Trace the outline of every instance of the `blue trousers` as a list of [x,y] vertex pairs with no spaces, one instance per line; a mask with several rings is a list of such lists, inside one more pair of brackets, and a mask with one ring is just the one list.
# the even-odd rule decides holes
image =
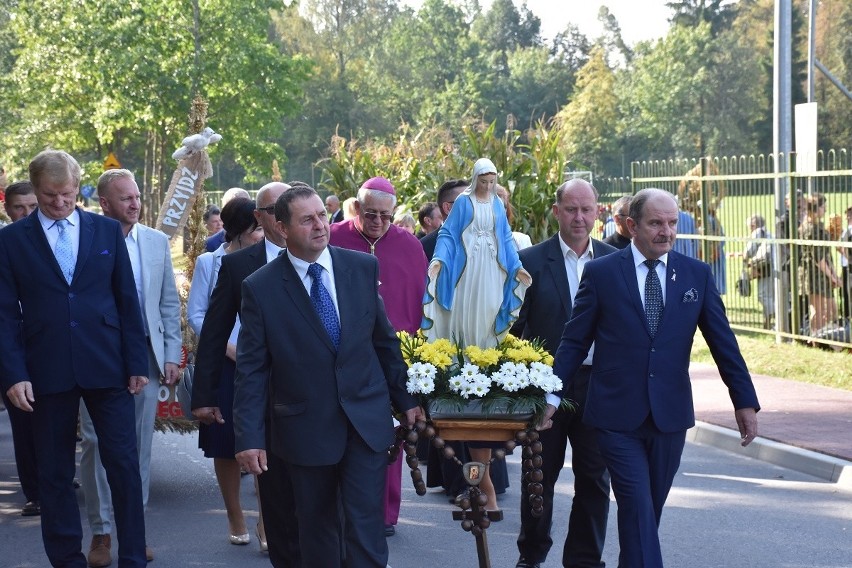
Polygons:
[[686,430],[669,433],[661,432],[649,416],[641,426],[633,431],[621,432],[606,430],[598,430],[598,446],[610,472],[612,489],[618,506],[618,526],[620,550],[618,568],[663,568],[663,563],[658,534],[658,528],[663,508],[678,468],[685,443]]
[[88,565],[82,551],[82,531],[79,508],[73,484],[75,471],[76,427],[80,398],[84,400],[91,416],[99,441],[100,456],[111,488],[119,544],[118,553],[118,568],[141,568],[146,566],[144,522],[141,485],[135,430],[135,410],[133,396],[124,388],[77,389],[61,393],[37,396],[34,405],[34,423],[42,513],[41,522],[45,550],[52,566],[84,568]]

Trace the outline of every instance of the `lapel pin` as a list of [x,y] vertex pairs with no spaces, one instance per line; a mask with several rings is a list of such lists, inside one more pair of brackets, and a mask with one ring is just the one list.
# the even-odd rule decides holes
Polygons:
[[671,279],[674,283],[676,280],[676,273],[673,269],[673,271]]

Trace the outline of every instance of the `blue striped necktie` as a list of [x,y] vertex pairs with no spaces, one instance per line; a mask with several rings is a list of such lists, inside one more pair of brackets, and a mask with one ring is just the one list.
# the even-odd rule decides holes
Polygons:
[[322,277],[323,267],[317,263],[309,264],[308,273],[312,279],[310,294],[311,301],[335,347],[338,348],[340,339],[340,328],[338,316],[332,299],[327,289],[322,283]]
[[55,221],[54,225],[58,228],[59,234],[54,253],[63,275],[70,286],[73,278],[75,267],[74,257],[71,237],[66,228],[68,223],[67,219],[61,219]]

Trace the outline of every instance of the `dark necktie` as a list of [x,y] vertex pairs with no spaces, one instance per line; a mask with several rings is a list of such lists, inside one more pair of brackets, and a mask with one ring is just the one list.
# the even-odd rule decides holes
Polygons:
[[66,225],[69,223],[66,219],[61,219],[55,221],[59,234],[55,248],[55,256],[63,274],[68,284],[70,285],[74,276],[75,265],[73,255],[73,247],[70,234],[67,231]]
[[327,289],[322,283],[322,278],[323,267],[317,263],[309,264],[308,273],[312,279],[310,297],[314,307],[318,314],[335,347],[339,347],[340,335],[340,327],[338,318],[333,301]]
[[647,321],[650,333],[653,338],[656,335],[661,317],[663,308],[663,302],[661,284],[655,267],[661,262],[657,259],[654,260],[645,260],[644,263],[648,268],[648,273],[645,283],[645,309]]

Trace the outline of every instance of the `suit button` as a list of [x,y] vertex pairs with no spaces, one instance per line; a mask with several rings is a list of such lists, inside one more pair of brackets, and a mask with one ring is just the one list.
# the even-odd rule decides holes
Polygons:
[[72,328],[77,326],[78,325],[76,321],[72,321],[71,320],[70,325]]
[[656,350],[653,346],[651,349],[652,354],[653,353],[657,351]]
[[75,296],[75,294],[73,293],[69,293],[68,295],[69,299],[73,299]]
[[651,378],[655,377],[654,376],[654,373],[650,373],[649,376]]

